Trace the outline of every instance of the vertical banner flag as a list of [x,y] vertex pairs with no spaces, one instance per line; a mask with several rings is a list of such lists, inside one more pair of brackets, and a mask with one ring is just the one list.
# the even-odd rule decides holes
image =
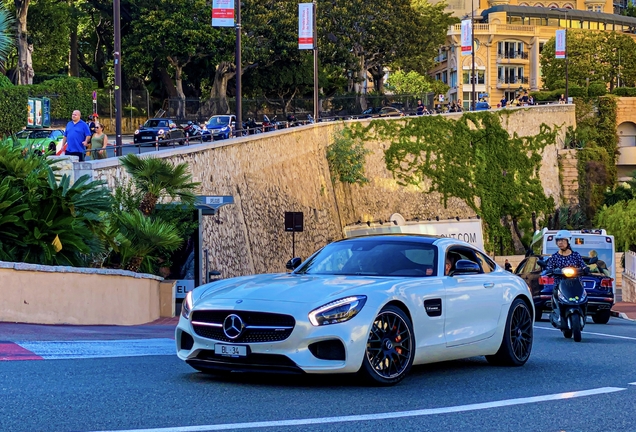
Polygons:
[[461,22],[461,55],[471,55],[473,47],[472,34],[472,20],[468,19]]
[[212,27],[235,27],[234,18],[234,13],[235,9],[234,0],[213,0],[212,15]]
[[560,59],[564,59],[566,56],[566,39],[565,30],[556,30],[555,39],[555,58]]
[[313,3],[299,3],[299,37],[298,41],[299,45],[299,49],[314,49],[313,9]]

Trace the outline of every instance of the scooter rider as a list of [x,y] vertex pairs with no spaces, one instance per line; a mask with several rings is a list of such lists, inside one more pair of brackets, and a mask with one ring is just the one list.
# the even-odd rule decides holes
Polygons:
[[[553,270],[557,268],[573,267],[581,269],[587,268],[583,259],[579,253],[572,250],[570,246],[571,234],[568,230],[559,230],[555,236],[555,241],[559,250],[550,257],[547,261],[547,270]],[[562,277],[555,275],[554,278],[554,290],[557,290]]]

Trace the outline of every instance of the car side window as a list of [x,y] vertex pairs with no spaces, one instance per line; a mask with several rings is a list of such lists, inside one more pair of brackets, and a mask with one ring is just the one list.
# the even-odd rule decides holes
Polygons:
[[489,273],[493,271],[496,267],[494,263],[487,257],[481,253],[479,252],[475,252],[476,256],[478,260],[478,262],[481,266],[483,272],[485,273]]
[[455,264],[459,259],[467,260],[471,261],[477,264],[481,263],[480,262],[473,251],[469,249],[458,247],[453,247],[448,250],[447,254],[447,258],[451,259],[451,272],[455,271]]

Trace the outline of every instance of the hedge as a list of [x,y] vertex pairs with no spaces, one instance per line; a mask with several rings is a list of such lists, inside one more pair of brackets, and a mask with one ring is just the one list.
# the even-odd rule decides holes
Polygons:
[[35,97],[49,97],[51,100],[51,119],[66,119],[70,120],[73,110],[79,110],[83,113],[82,116],[85,117],[92,112],[92,92],[93,88],[92,81],[86,78],[64,77],[46,81],[39,84],[28,86],[29,90],[29,95]]
[[618,87],[614,89],[613,88],[612,94],[619,96],[628,97],[636,97],[636,88],[632,87]]
[[0,88],[0,136],[5,137],[23,129],[27,125],[28,107],[28,88],[24,86],[12,86]]

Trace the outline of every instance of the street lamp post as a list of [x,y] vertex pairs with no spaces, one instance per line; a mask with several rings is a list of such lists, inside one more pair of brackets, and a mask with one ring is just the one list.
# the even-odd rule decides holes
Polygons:
[[476,102],[475,98],[476,94],[475,62],[475,49],[474,28],[475,24],[474,19],[474,0],[471,0],[471,41],[472,47],[471,45],[472,66],[471,75],[472,83],[471,106],[471,110],[475,111],[476,106]]
[[242,134],[243,123],[242,122],[242,91],[241,87],[242,77],[242,54],[241,50],[242,46],[241,41],[241,0],[237,0],[236,29],[236,45],[235,49],[236,77],[236,130]]
[[318,96],[319,98],[318,77],[318,56],[317,33],[317,0],[313,0],[313,45],[314,47],[313,52],[314,84],[313,101],[313,105],[314,122],[318,122],[319,110],[319,103]]
[[122,156],[122,117],[121,72],[121,33],[120,10],[120,0],[113,0],[114,36],[114,85],[115,107],[115,140],[116,148],[115,152],[116,156]]
[[567,9],[564,10],[565,18],[565,48],[566,46],[565,53],[565,93],[566,103],[569,103],[569,79],[568,75],[569,63],[569,49],[567,37],[568,33],[568,28]]

